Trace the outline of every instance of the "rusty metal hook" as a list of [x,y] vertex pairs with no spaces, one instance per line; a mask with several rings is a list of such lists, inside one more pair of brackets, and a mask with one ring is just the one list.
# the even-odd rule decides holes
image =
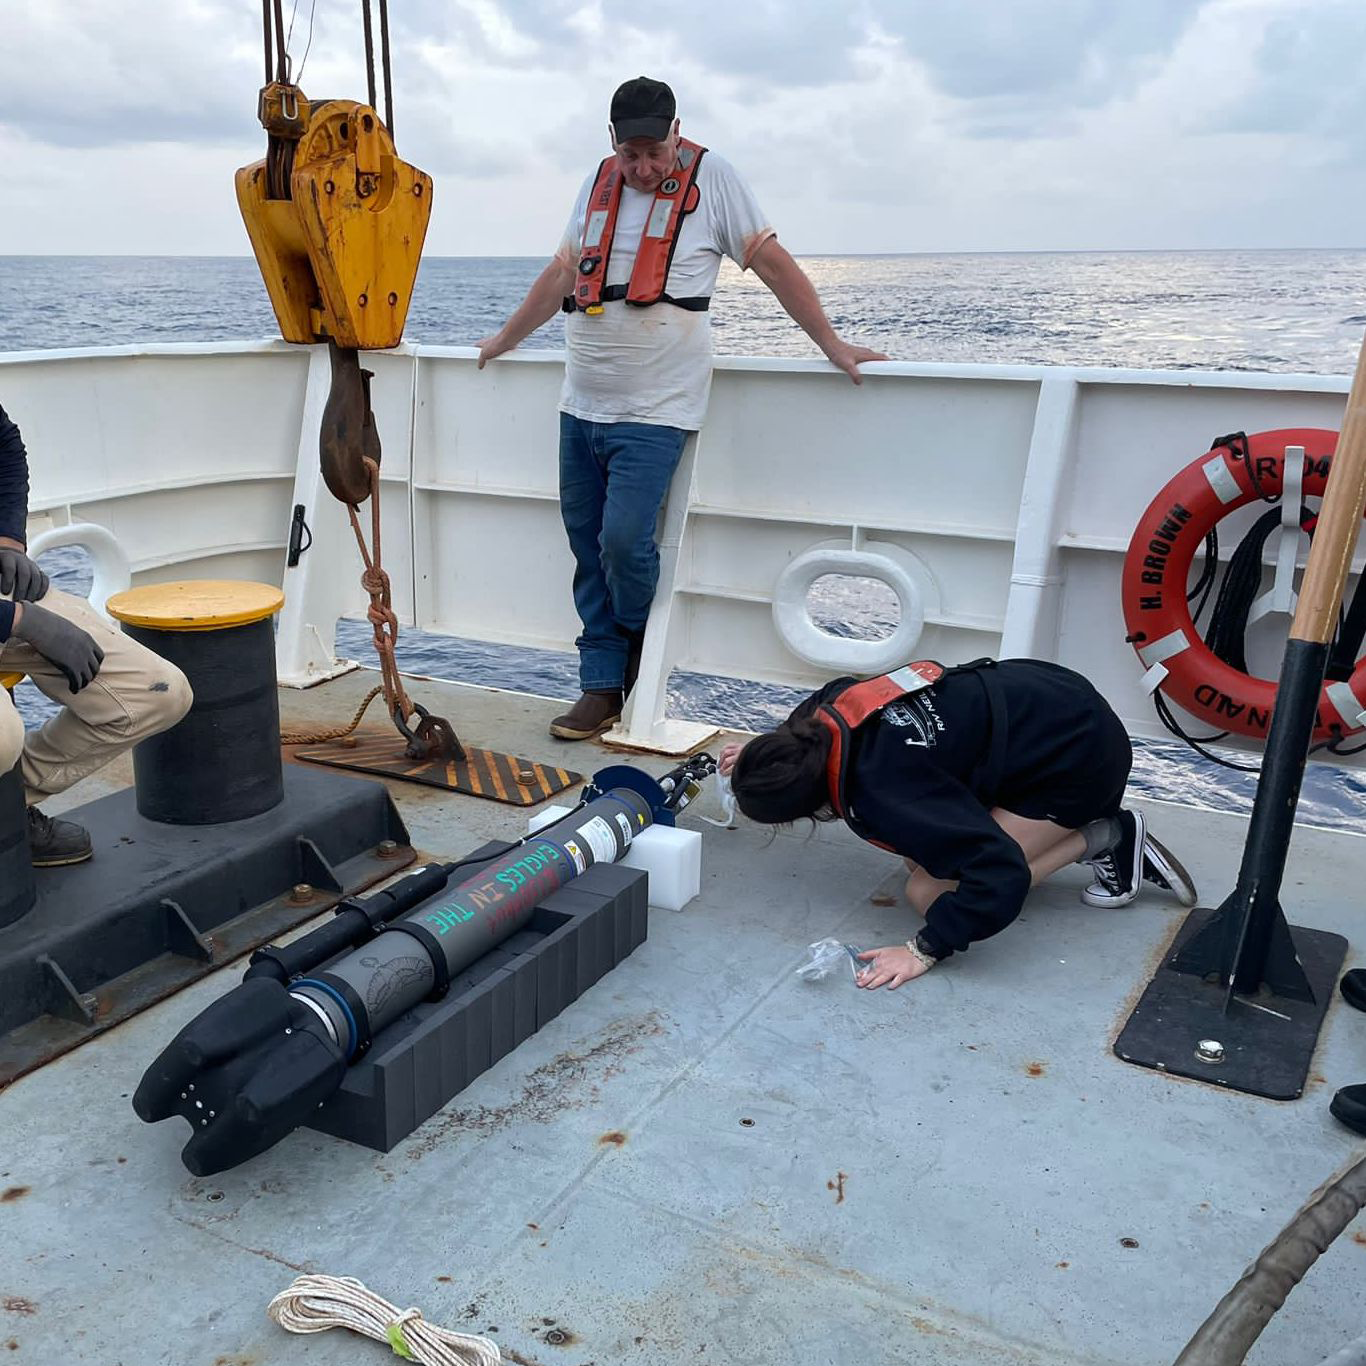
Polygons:
[[381,457],[381,445],[371,406],[370,387],[372,372],[361,369],[356,349],[339,347],[330,340],[331,384],[320,427],[319,447],[322,476],[331,494],[345,505],[358,506],[370,496],[371,478],[365,463],[367,459],[379,465]]
[[413,714],[419,718],[415,729],[409,727],[401,704],[396,704],[391,715],[395,726],[408,742],[405,751],[406,756],[417,760],[442,759],[449,761],[465,760],[465,751],[449,722],[445,718],[434,716],[421,703],[411,703]]

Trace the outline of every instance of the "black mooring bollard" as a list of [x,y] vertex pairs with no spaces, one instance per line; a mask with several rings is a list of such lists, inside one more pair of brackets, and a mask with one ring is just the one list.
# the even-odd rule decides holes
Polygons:
[[283,603],[283,594],[273,586],[229,581],[188,582],[135,588],[110,599],[109,612],[123,623],[124,632],[183,670],[195,695],[190,711],[176,726],[137,745],[133,754],[137,809],[147,819],[171,825],[206,825],[242,820],[268,811],[283,801],[283,778],[272,618]]
[[0,776],[0,929],[17,921],[31,909],[36,901],[36,881],[29,850],[24,788],[17,763],[12,770]]

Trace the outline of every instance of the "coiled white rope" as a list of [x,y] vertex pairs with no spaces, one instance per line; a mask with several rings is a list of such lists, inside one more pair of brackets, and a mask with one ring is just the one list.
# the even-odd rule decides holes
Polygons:
[[355,1278],[310,1274],[298,1277],[289,1288],[274,1297],[267,1308],[269,1317],[285,1330],[296,1333],[314,1333],[342,1327],[389,1345],[398,1356],[425,1366],[497,1366],[502,1357],[497,1344],[485,1337],[458,1333],[426,1322],[416,1307],[400,1311]]

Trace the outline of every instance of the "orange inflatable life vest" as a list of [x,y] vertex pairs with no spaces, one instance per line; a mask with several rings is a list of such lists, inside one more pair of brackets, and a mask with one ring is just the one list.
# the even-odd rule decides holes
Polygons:
[[[1278,686],[1274,682],[1247,675],[1218,658],[1197,633],[1188,604],[1187,585],[1193,559],[1210,529],[1239,507],[1282,493],[1287,446],[1304,449],[1303,496],[1322,497],[1339,433],[1321,429],[1281,429],[1248,435],[1245,440],[1228,438],[1179,472],[1156,496],[1140,518],[1129,545],[1123,569],[1122,602],[1127,638],[1162,692],[1189,713],[1227,732],[1265,738],[1269,728]],[[1320,694],[1313,740],[1322,742],[1366,728],[1366,661],[1357,661],[1349,680],[1327,682]]]
[[603,303],[618,300],[640,307],[666,302],[690,311],[704,311],[709,307],[710,297],[674,298],[666,293],[668,274],[686,216],[696,209],[701,198],[696,179],[706,148],[680,138],[675,169],[657,189],[638,246],[629,284],[608,286],[605,282],[624,181],[615,155],[602,161],[589,197],[578,266],[578,279],[573,295],[564,299],[565,312],[601,313]]
[[993,676],[995,660],[980,659],[967,664],[947,667],[933,661],[914,661],[887,674],[853,684],[830,701],[820,705],[814,715],[831,737],[826,773],[832,808],[860,837],[886,850],[891,847],[871,837],[846,800],[851,743],[854,732],[876,713],[905,696],[929,688],[954,673],[974,673],[984,686],[991,717],[990,735],[987,753],[971,779],[973,787],[993,792],[999,784],[1004,763],[1007,735],[1007,720],[1001,688]]

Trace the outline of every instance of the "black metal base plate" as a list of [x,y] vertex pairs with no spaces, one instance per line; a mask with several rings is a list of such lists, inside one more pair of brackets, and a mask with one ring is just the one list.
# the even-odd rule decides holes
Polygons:
[[[284,802],[260,816],[221,825],[175,826],[154,823],[138,815],[132,788],[97,800],[64,814],[89,829],[95,852],[89,863],[37,871],[38,899],[33,909],[0,932],[0,1086],[55,1058],[220,966],[398,871],[415,859],[405,827],[384,786],[377,782],[333,773],[286,768]],[[377,848],[383,840],[396,846],[382,858]]]
[[[1182,948],[1217,912],[1198,908],[1191,912],[1114,1044],[1114,1052],[1125,1061],[1276,1100],[1294,1100],[1303,1093],[1316,1043],[1347,949],[1347,939],[1334,933],[1297,926],[1289,927],[1297,955],[1313,991],[1314,1001],[1293,1000],[1264,991],[1255,997],[1234,996],[1225,1014],[1226,985],[1173,971],[1169,965]],[[1221,1062],[1204,1062],[1196,1054],[1201,1040],[1215,1040],[1224,1048]]]
[[456,979],[442,1001],[420,1003],[381,1033],[365,1058],[349,1070],[339,1091],[317,1112],[308,1127],[387,1153],[469,1084],[560,1013],[643,942],[648,934],[647,873],[615,864],[599,864],[543,901],[526,927],[483,956]]
[[465,746],[465,758],[456,762],[443,759],[413,760],[404,753],[403,741],[392,728],[382,731],[363,728],[351,736],[317,745],[293,748],[292,759],[409,781],[519,806],[535,806],[583,779],[580,773],[499,752]]

